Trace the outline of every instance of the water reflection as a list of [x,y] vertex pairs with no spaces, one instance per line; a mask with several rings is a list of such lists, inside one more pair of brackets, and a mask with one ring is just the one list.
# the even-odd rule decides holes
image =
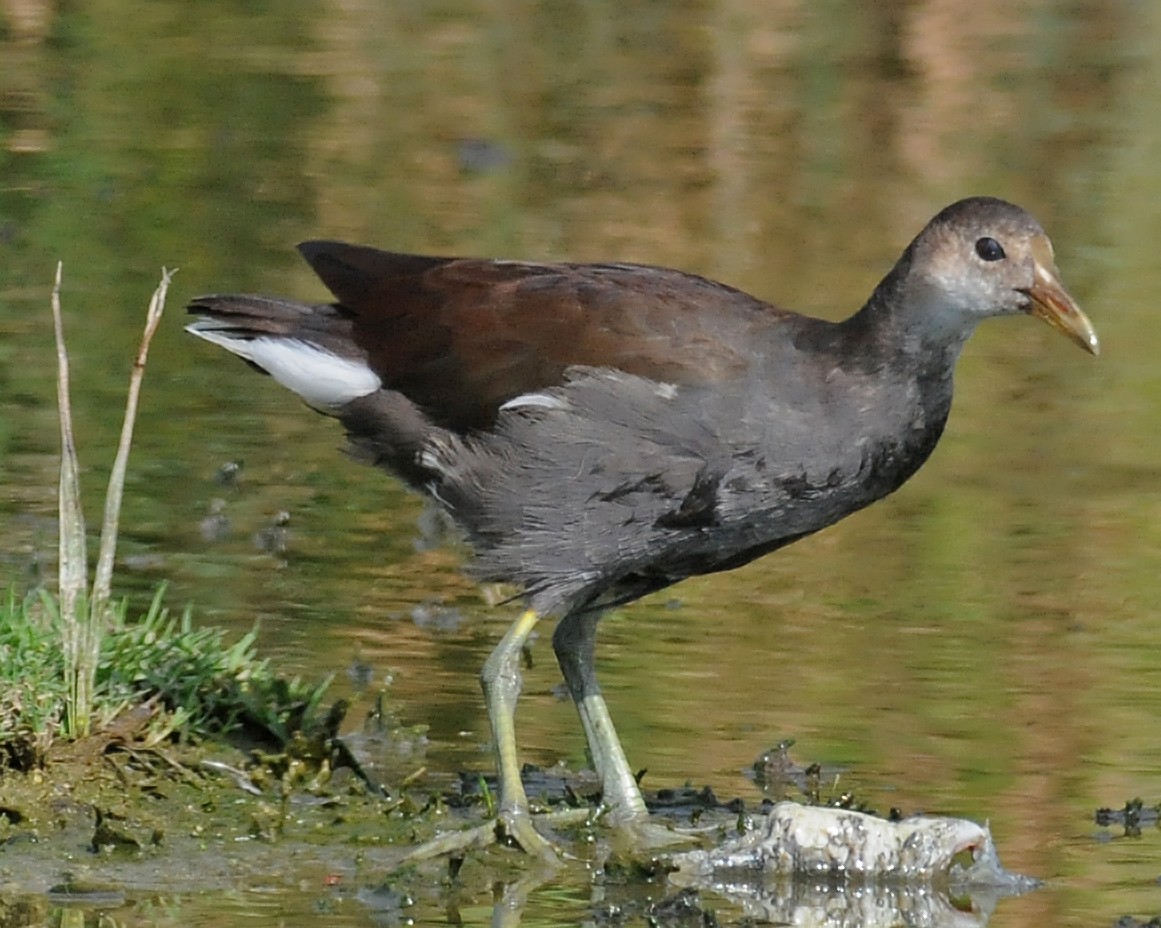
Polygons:
[[[169,0],[77,6],[6,0],[0,11],[0,333],[0,566],[18,584],[52,571],[55,446],[47,299],[53,262],[63,257],[89,512],[96,512],[141,309],[162,265],[181,266],[171,303],[214,287],[325,296],[290,247],[298,239],[331,236],[431,252],[649,261],[705,273],[802,310],[836,318],[856,306],[935,206],[982,191],[1027,204],[1052,233],[1064,278],[1100,327],[1107,354],[1089,366],[1040,327],[1010,323],[980,334],[965,357],[949,434],[929,466],[893,500],[738,574],[695,581],[609,619],[599,645],[607,695],[647,786],[691,782],[756,799],[742,770],[784,736],[890,804],[992,819],[1007,861],[1065,887],[1004,905],[1005,924],[1088,924],[1151,911],[1157,835],[1098,846],[1088,814],[1152,791],[1161,767],[1156,607],[1161,598],[1156,248],[1161,177],[1161,12],[1148,4],[988,2],[710,4],[257,2],[229,9]],[[486,769],[489,763],[475,672],[510,616],[489,611],[459,573],[455,547],[415,551],[420,502],[335,453],[341,437],[272,387],[190,345],[174,319],[154,347],[126,506],[123,590],[142,602],[161,577],[206,620],[246,630],[259,618],[265,647],[292,671],[340,673],[358,653],[408,722],[429,724],[432,769]],[[537,643],[519,722],[528,760],[584,762],[571,707],[559,701],[549,648]],[[414,621],[411,610],[430,601],[464,619],[452,629]],[[281,553],[252,544],[282,511],[291,515]],[[534,894],[531,921],[581,911]],[[218,499],[233,529],[222,537],[202,533]],[[236,487],[214,481],[225,462],[244,463]]]

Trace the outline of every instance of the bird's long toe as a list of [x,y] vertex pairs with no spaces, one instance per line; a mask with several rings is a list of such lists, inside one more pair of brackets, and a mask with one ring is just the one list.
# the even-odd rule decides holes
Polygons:
[[704,834],[704,829],[685,828],[670,822],[646,815],[610,822],[608,831],[610,843],[615,851],[631,857],[647,856],[655,852],[697,842]]
[[534,823],[534,817],[525,807],[516,809],[501,810],[494,822],[494,832],[498,841],[503,844],[515,845],[529,855],[552,861],[560,859],[564,854],[561,848],[538,831]]

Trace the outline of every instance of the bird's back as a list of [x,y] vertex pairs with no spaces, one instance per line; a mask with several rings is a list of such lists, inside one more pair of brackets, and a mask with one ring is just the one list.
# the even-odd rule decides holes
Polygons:
[[405,395],[439,425],[459,431],[489,427],[503,404],[512,398],[563,383],[566,371],[573,366],[608,367],[666,383],[709,384],[737,374],[751,363],[757,334],[781,318],[797,318],[725,285],[676,270],[633,264],[575,264],[422,257],[336,242],[307,242],[299,249],[335,296],[339,310],[351,320],[351,339],[386,386]]

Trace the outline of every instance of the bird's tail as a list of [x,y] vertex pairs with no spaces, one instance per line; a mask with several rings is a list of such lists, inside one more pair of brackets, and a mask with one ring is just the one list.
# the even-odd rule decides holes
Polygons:
[[269,297],[249,295],[212,295],[195,298],[186,309],[201,318],[185,327],[188,332],[237,355],[302,398],[315,409],[333,415],[353,401],[379,390],[381,381],[351,337],[351,321],[340,309],[329,305],[313,305]]

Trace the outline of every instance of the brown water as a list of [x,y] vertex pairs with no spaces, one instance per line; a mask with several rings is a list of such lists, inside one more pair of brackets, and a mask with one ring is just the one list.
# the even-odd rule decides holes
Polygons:
[[[998,194],[1031,208],[1053,237],[1062,274],[1097,326],[1105,353],[1094,362],[1044,326],[1022,318],[987,324],[964,355],[950,428],[929,465],[893,499],[737,573],[693,580],[605,620],[598,667],[632,762],[649,770],[645,785],[711,784],[719,796],[760,796],[744,772],[761,752],[786,736],[877,804],[989,819],[1006,865],[1050,880],[1047,890],[999,906],[991,925],[1094,925],[1161,912],[1161,834],[1104,841],[1091,813],[1100,805],[1161,801],[1161,466],[1161,342],[1153,297],[1161,286],[1161,6],[943,0],[908,3],[499,3],[270,0],[243,4],[102,0],[58,9],[40,0],[0,1],[0,578],[25,585],[52,574],[56,445],[48,302],[51,268],[61,258],[89,512],[95,521],[118,428],[123,384],[147,297],[162,265],[181,267],[151,362],[123,520],[122,591],[142,601],[160,578],[206,622],[244,630],[260,619],[262,648],[292,673],[336,673],[335,696],[355,692],[345,672],[357,658],[369,665],[403,721],[428,724],[430,770],[488,769],[487,728],[475,675],[514,609],[491,609],[457,570],[463,551],[417,546],[421,501],[340,455],[341,433],[269,381],[181,332],[180,304],[197,292],[246,290],[325,297],[292,244],[329,236],[424,252],[653,262],[705,273],[796,309],[835,318],[854,310],[931,213],[965,194]],[[372,912],[353,900],[325,907],[318,884],[273,882],[224,896],[176,895],[164,919],[152,899],[136,900],[128,921],[366,924]],[[544,634],[536,645],[518,720],[526,760],[583,766],[583,745]],[[532,892],[524,924],[574,923],[589,917],[590,889],[552,884]],[[255,542],[281,511],[290,517],[276,545]],[[203,521],[217,507],[230,525],[210,538]],[[214,481],[223,464],[241,461],[235,485]],[[451,917],[435,905],[410,916],[437,924]],[[482,901],[463,921],[488,920]]]

